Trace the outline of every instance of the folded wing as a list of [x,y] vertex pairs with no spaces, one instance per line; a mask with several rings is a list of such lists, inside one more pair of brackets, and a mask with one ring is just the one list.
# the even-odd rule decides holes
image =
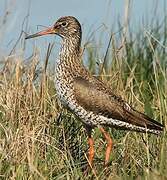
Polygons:
[[143,114],[135,110],[129,105],[119,97],[113,94],[113,92],[108,88],[100,81],[97,79],[87,80],[81,77],[79,77],[74,80],[74,88],[76,101],[84,108],[88,111],[92,111],[93,113],[101,115],[105,117],[114,119],[129,123],[130,124],[140,127],[144,127],[144,128],[156,130],[161,131],[163,130],[163,125]]

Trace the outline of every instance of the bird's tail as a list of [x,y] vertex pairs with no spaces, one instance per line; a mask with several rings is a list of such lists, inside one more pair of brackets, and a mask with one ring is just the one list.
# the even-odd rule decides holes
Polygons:
[[162,132],[164,128],[164,127],[165,126],[151,118],[144,114],[133,109],[133,112],[132,110],[130,111],[126,111],[126,116],[127,122],[131,124],[132,130],[138,131],[141,132],[146,132],[151,133],[158,134]]
[[[112,122],[106,124],[113,126],[120,129],[129,130],[133,131],[142,132],[146,133],[146,132],[155,134],[159,134],[163,131],[164,127],[165,126],[149,117],[148,116],[133,109],[132,108],[129,112],[127,109],[122,120],[115,120],[111,119]],[[113,123],[114,121],[114,125]]]

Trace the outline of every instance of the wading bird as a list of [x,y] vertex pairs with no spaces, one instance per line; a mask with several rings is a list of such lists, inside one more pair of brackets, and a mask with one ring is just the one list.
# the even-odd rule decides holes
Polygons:
[[55,84],[57,92],[57,95],[62,104],[77,116],[83,123],[87,132],[88,136],[89,149],[88,156],[88,160],[91,167],[93,163],[94,151],[94,143],[91,134],[92,129],[96,127],[100,129],[107,141],[107,145],[105,157],[105,165],[107,165],[109,161],[110,154],[112,147],[112,140],[109,135],[104,128],[105,126],[118,128],[128,130],[136,131],[140,132],[158,134],[163,130],[163,125],[144,114],[139,112],[131,107],[131,106],[119,97],[114,94],[110,88],[101,81],[91,75],[81,63],[81,38],[82,34],[81,25],[75,17],[69,16],[59,18],[56,23],[51,27],[50,27],[45,30],[32,35],[27,36],[26,39],[28,39],[36,37],[51,34],[59,35],[62,39],[62,43],[60,52],[59,57],[56,61],[55,76]]

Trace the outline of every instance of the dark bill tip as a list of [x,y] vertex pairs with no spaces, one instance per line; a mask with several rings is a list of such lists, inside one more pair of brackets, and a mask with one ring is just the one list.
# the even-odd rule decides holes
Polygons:
[[42,36],[37,33],[35,34],[26,36],[25,39],[29,39],[34,38],[40,36]]

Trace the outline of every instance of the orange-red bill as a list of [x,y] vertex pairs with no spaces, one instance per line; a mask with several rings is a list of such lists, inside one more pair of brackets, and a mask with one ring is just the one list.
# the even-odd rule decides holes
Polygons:
[[53,27],[50,27],[47,29],[34,34],[28,36],[24,39],[36,38],[35,37],[51,34],[55,34],[55,31]]

